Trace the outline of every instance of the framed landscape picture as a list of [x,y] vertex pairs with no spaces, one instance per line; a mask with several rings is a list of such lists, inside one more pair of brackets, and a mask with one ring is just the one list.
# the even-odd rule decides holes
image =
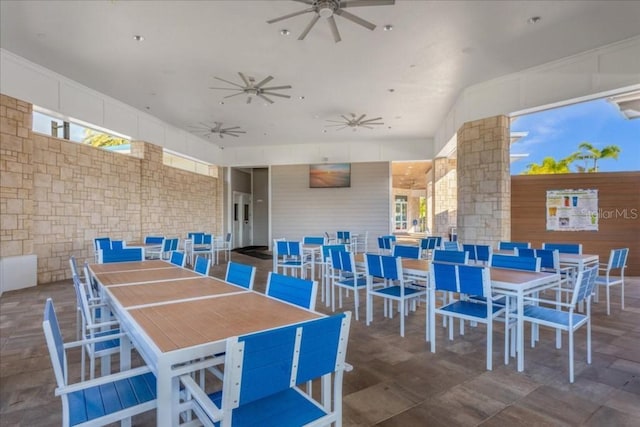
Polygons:
[[340,163],[336,164],[325,164],[309,165],[309,188],[331,188],[350,187],[351,169],[350,163]]

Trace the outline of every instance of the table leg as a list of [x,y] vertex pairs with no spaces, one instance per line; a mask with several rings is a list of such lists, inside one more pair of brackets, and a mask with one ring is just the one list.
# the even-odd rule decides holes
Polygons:
[[524,318],[523,314],[524,308],[524,296],[522,292],[518,292],[517,297],[517,361],[517,368],[518,372],[522,372],[524,369]]

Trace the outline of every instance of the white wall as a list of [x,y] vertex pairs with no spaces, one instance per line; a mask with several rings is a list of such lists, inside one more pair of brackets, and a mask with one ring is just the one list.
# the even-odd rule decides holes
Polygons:
[[630,39],[539,66],[517,73],[481,83],[467,88],[463,91],[445,118],[435,136],[433,152],[444,156],[445,147],[463,123],[487,117],[509,114],[534,108],[602,94],[610,95],[640,89],[640,37],[635,37]]
[[305,236],[319,236],[327,232],[335,235],[336,231],[341,230],[362,234],[369,231],[369,250],[377,250],[377,236],[390,233],[391,214],[390,165],[386,162],[351,163],[351,187],[330,189],[309,188],[309,165],[271,166],[271,198],[272,238],[300,239]]

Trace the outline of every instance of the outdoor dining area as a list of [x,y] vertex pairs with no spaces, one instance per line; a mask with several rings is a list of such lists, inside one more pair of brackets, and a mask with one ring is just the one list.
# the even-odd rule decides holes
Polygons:
[[[416,375],[421,387],[437,378],[436,384],[448,377],[452,384],[430,397],[460,394],[455,378],[506,378],[504,386],[535,390],[548,380],[571,386],[579,376],[586,377],[605,351],[601,336],[611,314],[624,310],[627,248],[612,249],[608,260],[583,252],[580,244],[549,242],[536,249],[528,242],[502,241],[496,246],[448,241],[439,236],[424,237],[410,245],[392,235],[376,236],[377,249],[357,244],[351,233],[341,231],[296,239],[273,239],[272,260],[253,259],[226,249],[223,239],[196,232],[180,237],[148,236],[136,243],[103,237],[94,239],[95,258],[79,266],[74,256],[68,260],[74,283],[46,297],[41,322],[56,381],[56,395],[62,399],[62,425],[101,425],[133,417],[140,422],[161,425],[353,425],[376,413],[373,402],[352,397],[355,384],[380,376],[404,378],[391,386],[394,404],[381,404],[380,412],[420,397],[405,380]],[[637,286],[627,285],[628,296],[638,302]],[[373,400],[385,401],[390,395],[385,391]],[[505,417],[513,407],[504,403]],[[217,254],[225,251],[226,264]],[[374,350],[383,340],[385,349]],[[473,418],[460,418],[461,425]],[[552,358],[551,367],[543,361]]]

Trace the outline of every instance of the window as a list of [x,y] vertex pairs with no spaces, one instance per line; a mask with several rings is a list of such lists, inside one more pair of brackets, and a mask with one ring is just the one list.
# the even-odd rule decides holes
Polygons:
[[408,200],[407,196],[397,195],[399,196],[395,196],[395,230],[407,230],[407,214]]
[[163,162],[165,165],[196,173],[209,176],[216,178],[218,177],[216,168],[211,165],[166,149],[163,149]]
[[45,135],[102,148],[112,151],[128,154],[130,153],[130,138],[109,131],[101,130],[88,124],[63,119],[52,113],[34,106],[32,125],[32,131]]

